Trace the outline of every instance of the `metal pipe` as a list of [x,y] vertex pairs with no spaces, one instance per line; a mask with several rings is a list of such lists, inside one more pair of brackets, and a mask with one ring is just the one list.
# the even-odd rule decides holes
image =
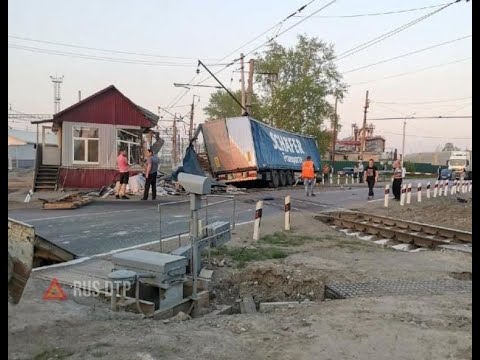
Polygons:
[[234,196],[233,201],[233,205],[232,222],[232,230],[236,229],[235,228],[236,209],[236,200]]

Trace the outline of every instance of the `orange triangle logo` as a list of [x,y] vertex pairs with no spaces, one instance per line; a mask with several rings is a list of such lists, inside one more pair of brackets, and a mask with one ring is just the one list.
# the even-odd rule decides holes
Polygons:
[[45,300],[65,300],[67,297],[66,293],[63,290],[60,285],[60,284],[56,278],[53,278],[49,286],[45,292],[43,296],[44,301]]

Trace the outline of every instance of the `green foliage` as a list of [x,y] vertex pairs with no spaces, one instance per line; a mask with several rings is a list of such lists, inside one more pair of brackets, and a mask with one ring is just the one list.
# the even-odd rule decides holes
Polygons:
[[[342,82],[342,77],[336,66],[333,46],[314,37],[310,38],[304,35],[299,35],[297,43],[294,47],[287,48],[275,42],[271,43],[268,49],[255,60],[255,92],[258,96],[254,96],[251,116],[279,128],[298,133],[310,135],[317,138],[320,152],[324,153],[331,143],[332,135],[324,129],[334,123],[334,98],[338,97],[341,102],[346,92],[346,84]],[[223,89],[211,94],[209,104],[204,110],[210,118],[219,118],[237,116],[241,115],[241,108]],[[242,99],[240,91],[233,93],[238,100]],[[339,124],[336,129],[341,129]]]
[[[209,104],[203,109],[208,116],[212,119],[241,116],[243,112],[241,108],[229,94],[224,90],[218,90],[210,95]],[[252,107],[251,116],[259,120],[263,119],[263,108],[261,102],[253,95],[252,102]],[[241,91],[239,90],[232,93],[240,103],[241,101]]]

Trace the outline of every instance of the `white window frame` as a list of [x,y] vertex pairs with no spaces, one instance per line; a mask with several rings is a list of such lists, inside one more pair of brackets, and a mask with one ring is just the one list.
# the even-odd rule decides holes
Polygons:
[[[100,135],[96,138],[76,137],[75,134],[75,130],[83,128],[94,129],[98,131],[98,135],[100,133],[99,128],[95,127],[87,126],[82,126],[78,125],[72,127],[72,164],[81,164],[94,165],[99,164],[100,156]],[[97,141],[98,145],[98,161],[94,162],[88,161],[88,141],[93,140]],[[83,140],[85,145],[85,157],[86,161],[75,160],[75,140]]]
[[[122,143],[127,145],[127,159],[129,164],[132,165],[140,165],[141,163],[141,159],[139,159],[139,162],[135,164],[130,163],[131,158],[130,154],[131,156],[132,145],[138,146],[141,150],[142,146],[142,140],[141,135],[139,136],[135,134],[131,133],[129,133],[128,129],[121,128],[117,128],[117,134],[116,132],[117,140],[117,149],[119,148],[119,144]],[[119,132],[122,131],[133,136],[138,137],[138,142],[122,140],[119,139]]]

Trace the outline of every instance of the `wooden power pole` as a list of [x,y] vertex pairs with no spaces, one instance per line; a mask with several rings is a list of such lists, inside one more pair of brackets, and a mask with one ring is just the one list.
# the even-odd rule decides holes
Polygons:
[[245,83],[244,70],[244,55],[242,52],[240,55],[240,61],[241,69],[240,67],[241,77],[241,102],[243,109],[242,107],[241,112],[242,116],[246,105]]
[[172,160],[173,158],[172,165],[172,170],[177,164],[177,124],[176,113],[173,120],[173,127],[172,146]]
[[338,118],[337,107],[338,101],[338,97],[336,97],[335,100],[335,109],[333,135],[332,155],[332,166],[334,166],[335,162],[335,149],[337,138],[337,134]]
[[246,112],[250,115],[251,115],[252,109],[253,89],[253,84],[254,64],[254,59],[250,59],[249,62],[249,69],[248,82],[247,91],[246,108]]
[[369,97],[369,92],[367,89],[366,93],[366,97],[365,101],[364,112],[363,125],[361,131],[361,135],[360,154],[360,160],[363,160],[363,154],[365,146],[366,141],[366,135],[367,117],[367,113],[369,106],[369,102],[368,95]]
[[192,140],[193,133],[194,119],[194,107],[195,95],[193,95],[191,107],[190,116],[189,130],[188,134],[189,140]]

